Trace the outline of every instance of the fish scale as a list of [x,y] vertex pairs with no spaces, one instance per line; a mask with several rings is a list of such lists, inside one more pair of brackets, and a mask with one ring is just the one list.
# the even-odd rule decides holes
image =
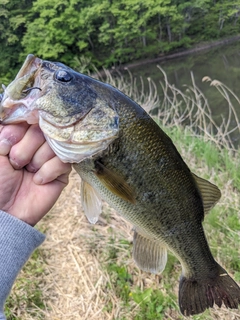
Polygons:
[[[49,144],[62,161],[71,162],[82,179],[81,198],[85,214],[91,223],[96,223],[101,212],[101,201],[105,200],[134,226],[133,247],[133,258],[139,268],[147,272],[158,273],[163,271],[167,262],[167,250],[171,250],[181,262],[182,270],[179,287],[179,310],[186,316],[200,313],[216,304],[220,307],[223,303],[227,308],[237,308],[240,302],[240,288],[221,266],[214,259],[209,248],[202,225],[204,217],[217,202],[221,195],[220,190],[214,185],[191,172],[171,140],[139,105],[115,88],[85,75],[81,74],[62,64],[42,60],[33,56],[29,55],[15,79],[5,90],[2,100],[0,110],[3,123],[12,123],[31,119],[31,112],[38,112],[39,124]],[[74,131],[74,135],[68,133]]]
[[[120,116],[124,115],[125,119],[120,127],[127,138],[135,135],[141,137],[140,143],[142,154],[136,162],[134,155],[139,148],[139,146],[129,142],[130,138],[115,142],[119,147],[119,151],[109,152],[106,150],[100,157],[96,156],[96,159],[88,160],[74,166],[76,170],[80,174],[82,178],[97,189],[103,199],[112,205],[119,212],[133,224],[151,234],[155,239],[158,238],[166,242],[171,250],[175,251],[174,237],[165,237],[163,230],[173,229],[177,224],[181,222],[182,217],[188,215],[190,220],[195,219],[199,223],[203,214],[202,203],[194,182],[187,176],[192,176],[186,165],[182,162],[180,163],[181,157],[175,164],[175,170],[174,170],[169,152],[167,153],[167,149],[173,149],[173,158],[178,157],[170,139],[163,134],[163,139],[160,137],[161,133],[154,134],[152,121],[145,116],[143,117],[148,119],[139,125],[135,125],[132,119],[128,122],[128,106],[121,108],[126,104],[122,103],[116,111]],[[83,172],[89,172],[88,166],[90,160],[92,168],[94,168],[94,162],[100,160],[109,169],[122,175],[137,195],[135,205],[130,204],[118,197],[113,197],[112,192],[99,183],[98,179],[94,173],[88,177],[88,173],[83,175]],[[184,194],[178,191],[184,183],[186,193],[185,202],[180,205],[180,201]],[[146,202],[145,192],[151,192],[154,196],[154,202],[150,201]],[[162,166],[158,166],[159,159],[163,155],[167,159]],[[201,244],[205,251],[209,251],[206,241]],[[162,189],[170,191],[165,193],[165,198],[163,198]],[[150,162],[151,172],[149,175],[149,167],[145,164]],[[125,140],[127,140],[128,146],[124,149]],[[181,233],[181,241],[185,242],[183,235]],[[172,145],[167,147],[165,140]],[[134,119],[138,119],[137,111],[136,113]],[[167,184],[167,188],[162,187],[163,184]],[[129,171],[128,163],[132,164]],[[118,152],[122,155],[118,159]],[[178,174],[182,169],[182,175]],[[121,162],[125,157],[126,161]],[[198,201],[194,200],[198,196]],[[131,178],[127,179],[130,174]],[[127,152],[131,149],[131,153]],[[191,201],[191,197],[195,198]]]

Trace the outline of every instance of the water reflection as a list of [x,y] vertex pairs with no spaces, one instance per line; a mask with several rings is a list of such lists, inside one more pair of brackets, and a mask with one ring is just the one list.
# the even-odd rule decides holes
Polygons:
[[[240,90],[239,86],[240,82],[240,42],[235,42],[237,43],[222,46],[195,54],[157,63],[151,63],[132,68],[130,70],[134,77],[138,78],[141,77],[145,83],[146,91],[148,87],[147,80],[148,76],[157,84],[163,81],[163,76],[157,67],[157,64],[163,68],[167,75],[169,83],[173,84],[179,89],[184,92],[188,86],[192,86],[191,76],[191,72],[193,72],[196,85],[203,93],[207,99],[214,119],[219,124],[224,118],[227,123],[229,108],[227,102],[214,86],[210,86],[210,82],[202,82],[202,79],[206,76],[220,81],[232,90],[236,95],[240,97]],[[231,96],[231,101],[236,111],[238,118],[240,118],[240,104]],[[239,145],[240,141],[239,132],[235,131],[232,135],[232,139]],[[230,129],[233,129],[236,125],[235,121],[231,119]],[[159,94],[161,95],[160,85],[158,85],[159,89]]]

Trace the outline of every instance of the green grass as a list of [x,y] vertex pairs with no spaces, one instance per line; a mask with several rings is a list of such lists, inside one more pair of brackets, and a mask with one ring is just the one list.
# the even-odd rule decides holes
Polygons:
[[[124,313],[132,312],[133,308],[138,310],[134,314],[134,319],[139,320],[150,320],[154,319],[158,320],[164,319],[164,311],[169,308],[175,308],[176,306],[174,293],[167,296],[160,290],[151,288],[146,288],[142,290],[134,284],[132,273],[129,271],[129,267],[125,264],[119,263],[118,258],[119,251],[117,248],[123,243],[128,246],[127,250],[131,252],[131,244],[123,239],[118,240],[114,239],[114,243],[118,241],[116,247],[112,246],[113,242],[111,240],[108,247],[107,245],[107,252],[104,253],[106,257],[102,264],[103,268],[107,271],[111,281],[107,284],[107,289],[111,290],[119,300]],[[168,263],[167,269],[171,275],[173,268],[172,264],[176,261],[173,256]],[[111,312],[112,305],[108,304],[105,310]],[[116,318],[116,320],[123,320],[128,318],[124,317]]]
[[[170,253],[169,253],[167,265],[162,275],[161,283],[159,283],[159,289],[156,284],[151,287],[146,287],[142,289],[134,283],[133,270],[129,270],[129,266],[119,261],[118,249],[114,250],[112,246],[106,246],[104,253],[104,257],[108,253],[108,257],[102,261],[102,266],[107,272],[110,280],[107,284],[106,291],[109,291],[109,295],[113,296],[118,299],[118,303],[121,310],[121,316],[114,318],[114,320],[161,320],[168,319],[166,315],[172,313],[173,310],[177,315],[177,319],[186,319],[180,315],[178,305],[178,298],[173,289],[178,283],[178,273],[176,273],[176,267],[180,271],[179,263],[175,257]],[[209,310],[200,315],[191,318],[195,320],[208,320],[212,319]],[[113,306],[111,302],[106,304],[105,310],[111,314]],[[121,244],[115,239],[115,243],[117,247]],[[131,250],[131,245],[129,242],[129,253]]]
[[164,311],[168,309],[175,308],[175,297],[171,297],[171,295],[166,296],[162,291],[155,289],[149,288],[142,291],[141,290],[136,288],[134,292],[132,292],[132,298],[135,303],[139,305],[139,309],[137,314],[134,317],[135,320],[150,320],[154,319],[159,320],[165,319],[165,315]]
[[45,306],[43,300],[42,289],[40,285],[42,281],[43,267],[43,254],[40,248],[35,250],[30,259],[24,267],[17,279],[12,290],[10,295],[7,299],[5,306],[5,313],[8,320],[21,320],[21,310],[23,313],[27,310],[28,314],[35,318],[40,320],[44,318],[42,313],[37,309],[44,310]]

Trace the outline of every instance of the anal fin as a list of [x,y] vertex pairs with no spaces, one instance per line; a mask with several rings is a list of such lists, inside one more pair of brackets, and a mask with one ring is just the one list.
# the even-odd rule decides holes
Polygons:
[[167,249],[165,245],[146,237],[146,236],[141,234],[137,231],[134,231],[133,246],[133,258],[138,267],[142,270],[148,272],[152,273],[157,274],[161,273],[165,268],[167,261]]
[[102,202],[99,196],[93,187],[89,184],[86,181],[82,180],[81,185],[81,200],[84,211],[85,214],[90,223],[94,224],[97,222],[102,210]]

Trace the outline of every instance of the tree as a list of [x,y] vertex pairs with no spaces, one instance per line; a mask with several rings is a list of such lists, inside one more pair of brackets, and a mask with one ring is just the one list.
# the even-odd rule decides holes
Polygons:
[[22,47],[20,41],[25,30],[26,16],[27,13],[32,4],[32,1],[24,0],[20,2],[17,0],[0,0],[0,45],[2,49],[0,52],[0,76],[5,79],[11,77],[14,72],[18,69],[19,65],[19,56],[22,51]]
[[148,57],[156,57],[160,54],[187,47],[191,44],[204,40],[210,40],[226,35],[228,36],[239,33],[240,0],[225,1],[221,0],[190,0],[186,1],[180,0],[33,0],[0,0],[0,44],[3,49],[0,53],[0,74],[11,75],[28,53],[32,53],[44,59],[59,60],[71,66],[76,68],[76,60],[85,57],[98,67],[103,66],[107,67],[116,66],[136,59]]

